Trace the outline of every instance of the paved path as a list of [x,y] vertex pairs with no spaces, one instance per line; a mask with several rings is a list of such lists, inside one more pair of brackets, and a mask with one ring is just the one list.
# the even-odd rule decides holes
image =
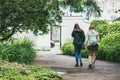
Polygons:
[[32,65],[39,65],[44,67],[49,68],[56,71],[61,74],[64,80],[120,80],[120,64],[116,63],[114,63],[103,61],[98,61],[97,59],[96,63],[96,67],[93,69],[88,69],[88,59],[83,58],[83,67],[78,67],[76,68],[74,67],[75,61],[74,57],[63,55],[61,55],[61,53],[58,49],[54,49],[50,51],[40,51],[37,53],[37,57],[35,59],[31,64]]

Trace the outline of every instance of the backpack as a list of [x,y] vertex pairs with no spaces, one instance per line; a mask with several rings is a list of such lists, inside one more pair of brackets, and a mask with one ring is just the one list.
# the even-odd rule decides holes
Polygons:
[[97,45],[97,35],[95,33],[91,32],[91,34],[89,36],[89,41],[88,39],[89,45],[93,46]]

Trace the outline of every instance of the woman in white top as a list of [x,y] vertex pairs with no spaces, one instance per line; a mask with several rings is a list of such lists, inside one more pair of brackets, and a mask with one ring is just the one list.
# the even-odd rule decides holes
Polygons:
[[90,26],[87,34],[87,47],[89,54],[88,53],[89,64],[89,68],[93,68],[95,63],[96,53],[97,49],[98,51],[98,47],[99,35],[97,31],[96,32],[93,26]]

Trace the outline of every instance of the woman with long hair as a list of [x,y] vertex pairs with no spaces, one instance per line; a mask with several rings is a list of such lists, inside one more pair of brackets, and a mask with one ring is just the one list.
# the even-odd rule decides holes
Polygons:
[[78,67],[79,65],[79,60],[80,62],[80,66],[83,66],[82,59],[81,51],[82,45],[85,41],[85,36],[84,31],[80,28],[78,24],[76,23],[74,26],[74,28],[72,32],[72,34],[71,34],[74,39],[73,41],[74,49],[75,56],[76,62],[75,67]]

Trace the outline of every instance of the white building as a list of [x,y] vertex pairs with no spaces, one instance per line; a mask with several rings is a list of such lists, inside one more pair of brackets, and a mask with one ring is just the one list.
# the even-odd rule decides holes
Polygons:
[[49,31],[49,33],[45,35],[41,35],[35,36],[32,32],[28,31],[26,34],[26,32],[14,34],[16,35],[13,36],[21,40],[22,39],[25,37],[29,39],[33,42],[35,48],[44,50],[48,49],[46,50],[50,49],[50,42],[51,40],[56,41],[57,41],[57,45],[61,46],[62,45],[68,40],[72,38],[71,35],[72,31],[74,27],[74,24],[77,23],[80,25],[81,29],[83,29],[85,31],[85,35],[89,26],[89,23],[84,21],[83,17],[81,16],[82,17],[78,16],[70,16],[72,17],[68,16],[63,16],[62,19],[63,17],[63,21],[62,23],[57,25],[51,26],[51,31]]
[[102,17],[97,18],[91,17],[91,20],[95,19],[99,19],[106,20],[109,22],[111,22],[117,18],[120,17],[120,12],[117,10],[120,10],[120,0],[97,0],[97,2],[102,11],[101,16]]
[[37,49],[42,49],[43,50],[48,49],[46,50],[50,49],[50,33],[43,35],[39,35],[37,36],[35,35],[30,31],[26,32],[19,33],[19,32],[13,35],[13,37],[18,39],[19,40],[23,40],[25,38],[29,39],[33,44],[33,46]]
[[[117,18],[120,17],[120,11],[117,10],[120,10],[120,0],[96,0],[96,1],[98,5],[102,11],[101,13],[101,17],[99,17],[91,16],[89,20],[88,21],[90,22],[95,19],[106,20],[109,22],[111,22]],[[85,14],[87,13],[77,13],[71,12],[73,13],[69,12],[69,7],[68,10],[64,10],[63,12],[65,12],[65,16],[69,16],[74,15],[87,17],[86,16]]]

